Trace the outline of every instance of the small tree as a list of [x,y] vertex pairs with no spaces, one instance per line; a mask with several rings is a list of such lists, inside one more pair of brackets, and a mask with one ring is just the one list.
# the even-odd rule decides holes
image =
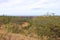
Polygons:
[[55,16],[55,13],[52,13],[52,16]]

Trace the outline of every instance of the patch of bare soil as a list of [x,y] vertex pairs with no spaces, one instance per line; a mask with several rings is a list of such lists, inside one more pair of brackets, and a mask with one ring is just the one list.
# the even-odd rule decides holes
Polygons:
[[38,40],[37,38],[26,36],[21,34],[9,33],[5,32],[7,31],[0,30],[0,40]]

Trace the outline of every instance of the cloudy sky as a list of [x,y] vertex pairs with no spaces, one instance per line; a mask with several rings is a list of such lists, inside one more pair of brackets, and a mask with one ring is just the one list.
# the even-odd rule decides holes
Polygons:
[[31,15],[35,16],[36,15],[43,15],[47,13],[47,12],[51,13],[55,13],[56,15],[60,15],[60,0],[0,0],[0,15],[4,15],[2,14],[7,15],[16,15],[25,16],[29,15],[27,16]]

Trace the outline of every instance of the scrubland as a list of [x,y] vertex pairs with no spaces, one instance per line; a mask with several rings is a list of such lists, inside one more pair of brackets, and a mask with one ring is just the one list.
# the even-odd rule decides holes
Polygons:
[[35,17],[31,16],[0,16],[0,40],[60,40],[60,16],[33,16]]

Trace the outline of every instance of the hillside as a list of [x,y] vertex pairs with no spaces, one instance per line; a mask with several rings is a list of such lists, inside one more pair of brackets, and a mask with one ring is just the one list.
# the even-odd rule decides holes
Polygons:
[[27,16],[0,16],[0,40],[60,40],[60,16],[35,16],[37,17],[29,16],[31,17]]

